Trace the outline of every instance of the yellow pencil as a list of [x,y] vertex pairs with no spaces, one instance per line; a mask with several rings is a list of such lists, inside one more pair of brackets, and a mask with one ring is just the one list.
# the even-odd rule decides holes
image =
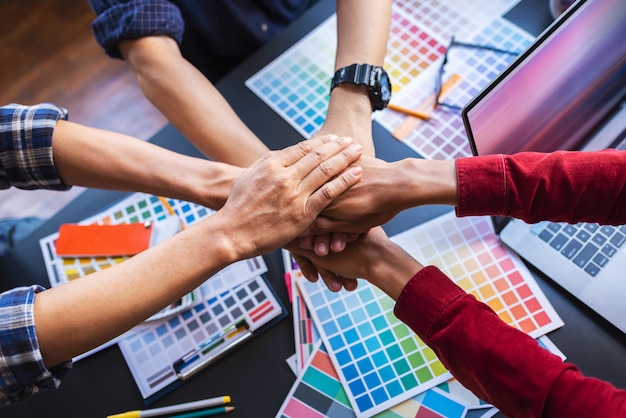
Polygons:
[[431,116],[427,114],[417,111],[410,109],[405,108],[391,103],[390,102],[387,106],[389,109],[409,115],[420,119],[426,120],[430,120]]

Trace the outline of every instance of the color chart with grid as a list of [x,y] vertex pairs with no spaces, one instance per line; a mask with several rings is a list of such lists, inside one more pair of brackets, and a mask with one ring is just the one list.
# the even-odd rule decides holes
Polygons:
[[[213,210],[194,203],[173,199],[167,199],[143,193],[133,193],[105,210],[80,222],[80,224],[115,224],[151,221],[160,222],[174,215],[180,220],[182,229],[188,227],[213,214]],[[64,258],[56,255],[55,244],[59,234],[55,233],[41,239],[40,244],[51,286],[55,286],[113,266],[128,259],[128,257],[76,257]],[[222,271],[225,280],[217,279],[211,281],[211,290],[215,293],[220,292],[239,283],[266,272],[267,268],[261,256],[235,263]]]
[[[388,45],[384,65],[391,79],[394,95],[414,83],[422,73],[437,65],[444,53],[448,42],[453,35],[467,40],[514,5],[520,0],[477,0],[466,2],[458,0],[440,0],[425,2],[398,1],[393,3]],[[333,15],[302,39],[246,81],[246,85],[260,98],[304,137],[308,138],[320,128],[324,122],[329,96],[329,86],[333,71],[336,46],[336,15]],[[400,122],[407,118],[401,114],[395,114]],[[391,110],[386,110],[382,113],[396,113]]]
[[[470,156],[471,152],[460,110],[441,106],[435,106],[435,88],[439,77],[442,87],[440,101],[461,108],[474,97],[515,59],[517,55],[480,49],[455,46],[449,50],[445,71],[440,75],[441,60],[431,66],[393,99],[394,103],[406,108],[418,110],[431,115],[431,120],[425,121],[398,113],[388,109],[375,114],[375,120],[388,130],[397,139],[404,143],[425,158],[439,160],[460,158]],[[515,53],[525,50],[534,39],[531,35],[502,18],[495,18],[471,38],[454,37],[456,41],[477,45],[497,48]]]
[[[323,417],[344,418],[351,418],[356,417],[346,393],[335,370],[330,357],[322,344],[318,342],[315,347],[303,371],[295,382],[275,418],[319,418]],[[467,411],[467,407],[455,399],[447,392],[435,388],[420,394],[376,415],[377,418],[460,418],[464,417]]]
[[[321,280],[314,284],[300,277],[298,284],[324,343],[328,350],[357,416],[369,416],[387,409],[397,403],[447,380],[451,377],[430,349],[393,315],[394,302],[375,287],[362,280],[355,292],[329,292]],[[489,305],[504,321],[536,338],[564,325],[523,263],[501,245],[487,217],[457,218],[451,212],[391,238],[424,264],[436,264],[461,287]]]
[[[136,327],[125,335],[118,344],[143,398],[152,397],[151,401],[158,397],[157,393],[172,384],[179,382],[173,364],[184,355],[211,337],[218,335],[225,329],[242,319],[246,319],[251,331],[255,332],[275,319],[286,316],[286,312],[264,277],[258,276],[238,286],[211,297],[203,296],[200,302],[170,317],[142,324]],[[206,285],[201,285],[200,290],[204,290]]]

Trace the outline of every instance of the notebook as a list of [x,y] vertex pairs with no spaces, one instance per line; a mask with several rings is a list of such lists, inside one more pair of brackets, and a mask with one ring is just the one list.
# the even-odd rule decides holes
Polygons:
[[[626,149],[626,41],[626,0],[579,0],[554,22],[498,77],[463,108],[462,117],[474,155],[509,154],[525,151],[551,152],[557,150],[600,150],[606,148]],[[626,226],[613,227],[582,223],[574,225],[563,223],[540,222],[532,225],[516,219],[494,218],[494,226],[502,242],[622,331],[626,332],[626,232]]]

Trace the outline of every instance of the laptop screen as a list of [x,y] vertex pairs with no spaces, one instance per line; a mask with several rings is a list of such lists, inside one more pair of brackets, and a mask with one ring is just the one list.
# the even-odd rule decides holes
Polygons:
[[504,153],[509,154],[525,151],[550,152],[556,150],[566,150],[577,149],[591,132],[621,100],[626,90],[626,0],[588,0],[576,3],[537,38],[535,42],[498,77],[463,109],[463,117],[473,153],[477,155]]

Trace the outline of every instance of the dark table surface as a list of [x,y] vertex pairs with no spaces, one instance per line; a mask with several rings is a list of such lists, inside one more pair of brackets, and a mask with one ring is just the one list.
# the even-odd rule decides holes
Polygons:
[[[285,360],[294,353],[294,343],[292,321],[291,316],[201,372],[183,385],[149,406],[156,407],[229,394],[237,408],[229,417],[274,417],[295,379]],[[97,417],[145,407],[135,383],[117,346],[113,346],[76,363],[71,373],[58,390],[41,393],[24,403],[1,409],[0,415],[8,417]],[[626,336],[607,323],[540,274],[534,272],[540,286],[565,322],[565,326],[549,335],[561,350],[588,375],[607,380],[620,387],[626,387]],[[219,82],[218,87],[244,121],[273,150],[301,141],[300,135],[268,107],[244,85],[244,81],[319,24],[334,11],[335,1],[323,0],[299,20]],[[0,290],[33,283],[49,284],[39,245],[39,239],[57,231],[61,223],[78,222],[124,197],[125,193],[96,190],[88,190],[0,259]],[[550,23],[547,0],[523,0],[505,16],[531,33],[537,34]],[[431,206],[404,211],[384,227],[390,236],[451,210],[445,207]],[[378,156],[388,161],[417,156],[410,148],[391,138],[386,130],[374,122],[374,138]],[[196,149],[188,143],[176,129],[168,125],[152,139],[154,143],[188,155],[199,155]],[[279,250],[264,256],[269,270],[267,276],[285,306],[289,306],[287,291],[284,285],[282,261]]]

